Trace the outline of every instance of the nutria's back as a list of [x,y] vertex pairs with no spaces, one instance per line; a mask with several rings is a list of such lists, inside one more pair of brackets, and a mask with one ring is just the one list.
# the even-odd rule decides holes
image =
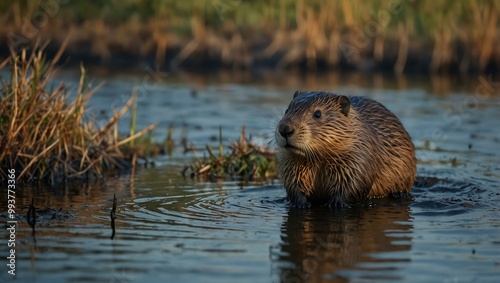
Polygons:
[[371,99],[362,97],[348,97],[325,92],[297,92],[277,127],[275,136],[278,147],[277,154],[278,171],[289,198],[296,206],[325,205],[349,205],[359,203],[369,197],[392,195],[409,192],[415,179],[416,169],[416,162],[413,144],[410,137],[397,117],[379,103]]

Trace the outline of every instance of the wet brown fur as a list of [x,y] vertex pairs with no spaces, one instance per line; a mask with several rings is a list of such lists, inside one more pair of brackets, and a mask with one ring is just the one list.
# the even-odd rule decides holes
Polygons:
[[[315,205],[344,206],[361,203],[367,198],[410,193],[416,174],[416,161],[413,144],[410,137],[397,117],[378,102],[364,97],[347,97],[325,92],[297,92],[277,127],[276,134],[278,172],[291,202],[300,207]],[[285,139],[278,129],[285,125],[294,133]],[[315,118],[314,114],[316,110],[321,110],[321,118]]]

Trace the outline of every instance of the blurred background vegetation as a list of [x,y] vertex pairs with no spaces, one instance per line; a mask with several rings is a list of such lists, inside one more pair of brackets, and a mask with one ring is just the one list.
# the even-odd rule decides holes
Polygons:
[[337,1],[325,0],[273,0],[259,1],[237,0],[202,0],[180,1],[175,0],[75,1],[62,0],[24,1],[7,0],[0,3],[1,19],[0,41],[2,45],[0,56],[5,57],[9,54],[7,46],[18,48],[28,46],[38,39],[50,41],[48,50],[56,50],[67,38],[68,42],[66,53],[75,63],[83,60],[87,64],[104,64],[110,67],[132,67],[147,63],[166,69],[188,68],[202,71],[208,67],[239,68],[270,68],[314,70],[343,69],[392,71],[396,73],[411,72],[428,73],[441,72],[462,73],[495,71],[500,64],[500,57],[498,15],[500,11],[500,2],[492,0],[433,1],[429,0],[376,0],[372,1],[354,0]]

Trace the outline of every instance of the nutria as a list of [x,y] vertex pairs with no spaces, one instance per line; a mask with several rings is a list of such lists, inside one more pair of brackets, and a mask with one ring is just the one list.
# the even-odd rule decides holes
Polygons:
[[277,148],[277,156],[278,174],[286,189],[289,200],[296,206],[305,207],[314,205],[337,206],[350,206],[356,204],[362,204],[371,197],[398,195],[405,195],[409,193],[415,180],[416,170],[416,161],[413,142],[398,118],[381,104],[369,98],[353,96],[349,97],[326,92],[303,92],[297,91],[283,117],[278,124],[275,133]]

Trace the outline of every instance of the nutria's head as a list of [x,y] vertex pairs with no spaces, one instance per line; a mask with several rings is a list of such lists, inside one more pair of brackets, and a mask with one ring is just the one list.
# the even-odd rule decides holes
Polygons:
[[284,115],[278,124],[275,133],[275,139],[280,151],[284,151],[292,155],[304,157],[310,160],[320,159],[327,155],[340,154],[350,149],[353,141],[352,112],[349,98],[345,96],[324,92],[301,92],[297,91],[294,95],[294,97]]

